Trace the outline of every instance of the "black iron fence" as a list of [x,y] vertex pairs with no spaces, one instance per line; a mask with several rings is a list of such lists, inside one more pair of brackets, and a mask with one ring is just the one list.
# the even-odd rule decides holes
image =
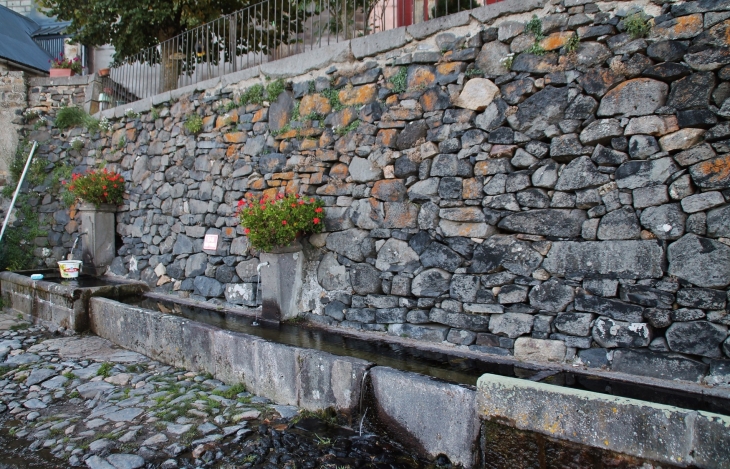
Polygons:
[[334,43],[424,21],[486,4],[488,0],[265,0],[190,30],[150,48],[146,49],[115,64],[103,82],[104,93],[101,97],[108,108],[258,65],[266,62],[309,51]]

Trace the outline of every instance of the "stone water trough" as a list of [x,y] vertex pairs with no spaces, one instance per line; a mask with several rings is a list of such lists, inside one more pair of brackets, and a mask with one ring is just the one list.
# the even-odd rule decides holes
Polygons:
[[[315,410],[332,408],[352,416],[355,423],[363,417],[429,460],[445,456],[453,463],[466,468],[514,466],[545,461],[545,467],[562,467],[569,463],[584,467],[600,467],[619,460],[632,467],[648,463],[671,467],[730,468],[730,389],[704,387],[694,383],[671,383],[596,370],[576,370],[567,365],[520,362],[510,357],[481,357],[495,372],[481,374],[474,384],[455,383],[414,372],[378,364],[379,358],[373,355],[366,359],[326,352],[314,341],[293,345],[223,327],[234,320],[223,308],[164,295],[145,293],[147,287],[139,283],[110,281],[63,285],[48,281],[34,281],[21,273],[0,272],[5,309],[57,328],[79,331],[87,328],[100,337],[173,366],[209,373],[227,383],[243,383],[250,391],[279,403]],[[196,305],[203,315],[222,317],[215,326],[176,313],[176,304]],[[359,339],[391,343],[393,350],[417,346],[405,338],[356,333]],[[174,305],[156,310],[135,305],[135,297]],[[452,364],[472,358],[476,353],[452,350]],[[255,310],[236,311],[252,320]],[[348,336],[341,331],[324,331],[328,334]]]
[[[17,314],[22,314],[24,317],[47,326],[53,330],[62,328],[78,332],[89,330],[88,316],[89,298],[96,296],[119,299],[130,296],[137,296],[150,290],[146,283],[117,278],[110,280],[102,280],[98,277],[81,276],[78,280],[61,279],[57,269],[48,269],[30,271],[0,272],[0,286],[5,310]],[[43,274],[44,280],[31,280],[30,274]]]

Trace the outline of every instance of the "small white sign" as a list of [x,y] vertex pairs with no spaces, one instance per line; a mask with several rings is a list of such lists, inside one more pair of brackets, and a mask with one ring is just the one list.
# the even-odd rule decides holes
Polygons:
[[219,235],[215,234],[206,234],[204,238],[204,242],[203,247],[204,250],[217,250],[218,240]]

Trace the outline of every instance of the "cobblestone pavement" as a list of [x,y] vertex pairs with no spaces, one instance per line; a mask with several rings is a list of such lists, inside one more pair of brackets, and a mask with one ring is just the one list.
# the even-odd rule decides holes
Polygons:
[[[274,405],[268,399],[251,395],[239,385],[229,386],[206,375],[172,368],[143,355],[120,348],[106,340],[92,335],[62,337],[0,313],[0,416],[3,448],[15,447],[15,453],[33,454],[41,465],[14,465],[0,467],[54,467],[85,466],[94,469],[176,468],[180,467],[331,468],[377,467],[382,468],[428,467],[378,436],[360,434],[344,426],[334,425],[337,416],[307,413],[295,407]],[[0,449],[0,462],[13,459],[3,458]]]

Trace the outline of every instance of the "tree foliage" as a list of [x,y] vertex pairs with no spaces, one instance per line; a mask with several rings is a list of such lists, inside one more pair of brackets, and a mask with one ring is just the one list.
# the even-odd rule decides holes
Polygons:
[[90,46],[113,45],[115,49],[115,60],[119,60],[173,37],[185,31],[247,6],[250,0],[72,0],[39,0],[40,5],[46,9],[47,15],[66,21],[71,21],[69,31],[77,42]]

